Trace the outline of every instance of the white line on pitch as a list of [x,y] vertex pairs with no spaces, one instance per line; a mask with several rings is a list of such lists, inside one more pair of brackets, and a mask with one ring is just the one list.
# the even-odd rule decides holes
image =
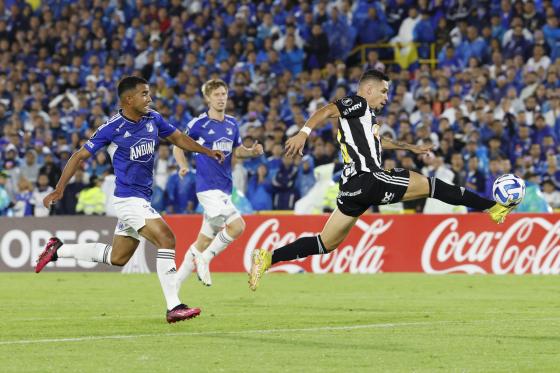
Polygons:
[[328,326],[305,328],[265,329],[242,330],[236,331],[221,331],[160,333],[124,335],[89,336],[69,338],[61,338],[39,339],[4,341],[0,341],[0,345],[31,344],[38,344],[91,341],[100,340],[119,340],[152,337],[196,336],[232,335],[247,334],[262,334],[287,333],[334,331],[385,328],[391,328],[411,326],[427,326],[443,324],[468,324],[483,323],[487,322],[492,323],[503,321],[560,321],[560,318],[544,318],[542,319],[526,319],[488,320],[469,320],[467,321],[455,320],[415,322],[393,323],[383,323],[341,326]]

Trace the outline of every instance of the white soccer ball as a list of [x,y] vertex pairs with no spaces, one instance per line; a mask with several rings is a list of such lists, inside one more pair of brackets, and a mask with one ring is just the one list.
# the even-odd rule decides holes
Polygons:
[[513,174],[505,174],[495,179],[493,186],[493,195],[496,202],[506,206],[514,206],[519,204],[523,200],[525,193],[525,183],[523,179]]

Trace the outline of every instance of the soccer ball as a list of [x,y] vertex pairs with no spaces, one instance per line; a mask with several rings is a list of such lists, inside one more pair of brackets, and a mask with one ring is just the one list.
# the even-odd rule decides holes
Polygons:
[[493,195],[496,202],[505,206],[516,206],[523,200],[525,193],[525,184],[524,180],[513,174],[505,174],[495,179],[493,186]]

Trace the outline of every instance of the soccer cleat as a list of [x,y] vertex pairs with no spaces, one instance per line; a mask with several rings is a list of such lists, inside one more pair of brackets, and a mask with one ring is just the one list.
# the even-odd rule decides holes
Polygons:
[[196,267],[197,275],[202,284],[206,286],[211,286],[212,284],[209,267],[209,263],[204,259],[202,254],[197,250],[192,250],[194,256],[194,260]]
[[490,215],[491,219],[498,224],[500,224],[504,222],[507,215],[517,207],[518,206],[505,206],[498,203],[497,203],[489,209],[487,210]]
[[166,312],[166,319],[168,323],[174,323],[180,321],[187,320],[198,316],[202,311],[198,308],[189,308],[186,304],[181,304]]
[[47,243],[43,252],[42,252],[37,260],[37,263],[35,268],[35,272],[38,273],[50,262],[54,262],[58,259],[57,250],[64,244],[56,237],[51,237]]
[[251,269],[249,275],[249,286],[251,290],[255,291],[262,276],[271,266],[272,253],[266,250],[262,249],[255,249],[252,254],[252,260]]

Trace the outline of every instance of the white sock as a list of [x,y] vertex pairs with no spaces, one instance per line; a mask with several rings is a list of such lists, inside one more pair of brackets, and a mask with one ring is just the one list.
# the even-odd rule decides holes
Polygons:
[[195,268],[194,261],[194,256],[191,250],[196,250],[195,246],[192,244],[185,254],[184,260],[183,261],[177,272],[177,277],[176,275],[177,283],[177,292],[179,292],[181,285],[194,269]]
[[226,249],[227,246],[233,242],[234,238],[230,237],[227,233],[225,228],[220,231],[212,241],[205,251],[204,251],[202,255],[204,259],[209,263],[213,258]]
[[65,258],[73,258],[84,261],[104,263],[111,265],[111,260],[112,246],[104,243],[85,243],[81,244],[63,244],[57,251],[58,257]]
[[177,286],[176,275],[177,273],[175,261],[175,251],[172,249],[159,249],[157,253],[157,272],[166,301],[168,311],[181,304],[177,294]]

